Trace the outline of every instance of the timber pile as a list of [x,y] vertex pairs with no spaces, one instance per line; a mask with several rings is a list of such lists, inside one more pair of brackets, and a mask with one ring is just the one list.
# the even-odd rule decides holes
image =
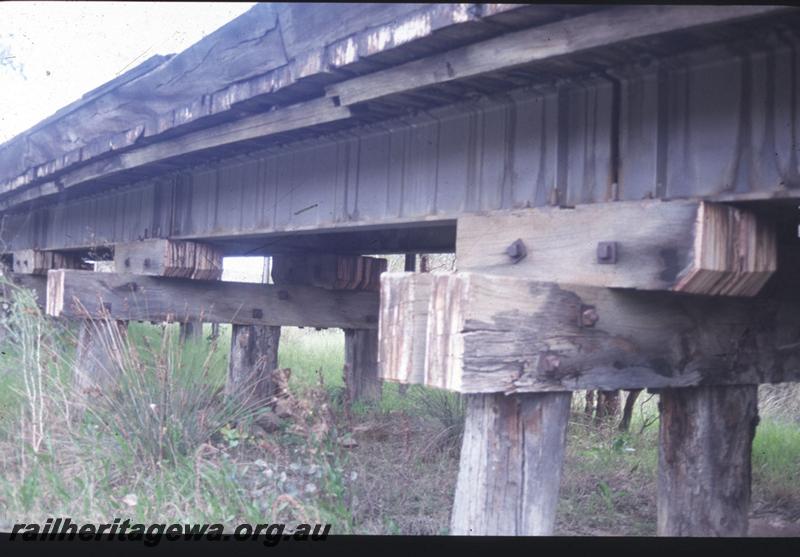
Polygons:
[[[338,294],[348,294],[372,295],[376,297],[381,285],[380,278],[387,268],[387,259],[353,255],[321,254],[290,254],[272,256],[272,277],[275,285],[309,285]],[[378,400],[381,395],[381,383],[378,366],[378,351],[377,310],[370,327],[343,327],[345,336],[345,363],[343,372],[345,381],[347,399],[350,403],[360,400]]]

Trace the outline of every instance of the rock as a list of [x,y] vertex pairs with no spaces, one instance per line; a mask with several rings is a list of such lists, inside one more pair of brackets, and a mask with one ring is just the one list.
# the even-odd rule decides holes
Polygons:
[[349,435],[345,435],[339,440],[339,444],[343,447],[348,448],[353,448],[358,446],[357,441],[353,437]]
[[293,416],[293,411],[291,401],[288,399],[282,398],[277,401],[275,405],[275,413],[278,418],[289,418]]
[[279,429],[281,425],[280,417],[270,409],[271,410],[266,411],[256,420],[255,425],[259,426],[267,433],[275,431]]

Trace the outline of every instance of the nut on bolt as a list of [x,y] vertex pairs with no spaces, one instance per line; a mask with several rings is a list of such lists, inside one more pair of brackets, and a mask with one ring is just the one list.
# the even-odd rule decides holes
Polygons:
[[580,323],[582,327],[593,327],[599,319],[598,312],[594,306],[582,306],[581,311],[580,319]]
[[597,244],[597,262],[600,264],[615,264],[617,261],[617,257],[618,249],[617,242],[610,241],[604,241]]
[[527,247],[521,239],[517,239],[509,245],[506,249],[506,253],[510,258],[513,264],[517,263],[526,257],[527,253]]
[[551,353],[541,353],[539,359],[539,370],[547,374],[552,374],[558,371],[560,365],[560,361],[559,357],[555,354]]

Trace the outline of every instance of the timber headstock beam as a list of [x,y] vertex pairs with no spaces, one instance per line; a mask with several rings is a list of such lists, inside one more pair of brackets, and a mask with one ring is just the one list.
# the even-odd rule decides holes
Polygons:
[[310,286],[282,286],[209,280],[201,280],[68,270],[53,270],[48,273],[47,294],[47,312],[50,316],[83,319],[94,319],[106,317],[119,320],[171,322],[201,321],[251,325],[377,328],[378,296],[375,292],[345,291],[332,291]]
[[200,242],[159,239],[150,239],[141,241],[114,245],[114,264],[116,273],[130,273],[140,275],[198,279],[203,280],[217,280],[221,278],[223,267],[223,253],[212,245]]
[[[46,304],[46,283],[48,271],[52,269],[83,269],[87,268],[80,255],[72,252],[62,252],[31,249],[13,251],[3,255],[3,273],[13,285],[33,291],[36,301],[40,308],[44,311]],[[2,297],[8,297],[8,293],[4,292]]]
[[458,269],[549,282],[603,287],[669,291],[715,295],[754,296],[777,269],[776,233],[773,224],[744,209],[700,201],[645,201],[580,205],[573,208],[542,208],[464,216],[458,219],[456,248]]
[[321,254],[275,254],[272,259],[272,277],[275,284],[301,284],[336,290],[361,290],[378,292],[380,284],[380,274],[386,271],[388,263],[386,259],[355,255]]
[[17,274],[46,275],[49,269],[81,269],[86,268],[79,254],[72,253],[31,249],[25,249],[12,252],[12,271]]
[[388,273],[381,278],[380,359],[383,379],[407,383],[416,383],[468,393],[564,391],[683,387],[695,385],[768,383],[800,379],[800,353],[785,350],[800,329],[794,315],[800,315],[800,304],[752,298],[777,269],[776,238],[773,226],[742,209],[697,201],[646,202],[585,205],[570,209],[550,208],[465,216],[458,221],[457,254],[458,273],[443,275]]

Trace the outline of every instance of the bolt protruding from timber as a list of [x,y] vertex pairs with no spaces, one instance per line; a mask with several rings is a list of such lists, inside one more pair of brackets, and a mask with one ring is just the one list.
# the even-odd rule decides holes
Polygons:
[[515,264],[525,258],[527,254],[527,248],[525,244],[521,239],[517,239],[508,246],[506,250],[506,254],[510,257],[511,261]]
[[558,356],[550,353],[547,353],[540,356],[540,368],[544,373],[549,374],[555,372],[559,369],[560,365],[560,360]]
[[582,309],[581,316],[581,325],[585,327],[593,327],[599,319],[598,313],[595,307],[591,306],[587,306]]

